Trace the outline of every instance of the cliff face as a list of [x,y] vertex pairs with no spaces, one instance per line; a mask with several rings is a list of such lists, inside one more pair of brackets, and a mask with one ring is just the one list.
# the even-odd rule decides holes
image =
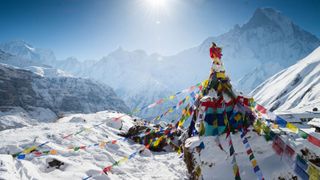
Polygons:
[[[114,110],[122,112],[129,112],[129,109],[121,99],[119,99],[111,88],[88,79],[68,77],[44,77],[23,69],[17,69],[6,65],[0,64],[0,107],[2,112],[8,112],[13,110],[16,113],[20,114],[23,122],[17,122],[16,119],[9,118],[7,113],[6,115],[1,114],[0,118],[2,121],[0,130],[1,129],[6,129],[6,127],[10,127],[21,126],[35,123],[31,115],[42,116],[37,118],[41,122],[52,122],[59,116],[66,113],[87,113],[105,110]],[[18,107],[22,111],[16,111]],[[2,126],[2,124],[8,124]],[[52,118],[47,118],[49,116]]]

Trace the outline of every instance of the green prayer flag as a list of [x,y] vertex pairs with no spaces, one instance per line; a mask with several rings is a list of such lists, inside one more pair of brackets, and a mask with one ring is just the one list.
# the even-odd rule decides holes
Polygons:
[[302,139],[307,139],[308,135],[308,134],[303,131],[299,129],[298,133],[300,137],[304,138]]

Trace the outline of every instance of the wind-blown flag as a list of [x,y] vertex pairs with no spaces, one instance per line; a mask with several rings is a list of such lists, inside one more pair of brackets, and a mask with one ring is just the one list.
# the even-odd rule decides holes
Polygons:
[[256,104],[256,108],[260,113],[265,114],[267,113],[267,109],[266,109],[262,106],[258,104]]

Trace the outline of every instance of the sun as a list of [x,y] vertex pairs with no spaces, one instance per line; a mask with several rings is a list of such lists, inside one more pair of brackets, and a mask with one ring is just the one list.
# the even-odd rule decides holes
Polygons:
[[172,12],[172,7],[175,6],[175,0],[137,0],[138,7],[139,10],[144,12],[146,18],[150,19],[158,26],[162,25],[162,22],[167,20],[168,17],[172,15],[173,11]]
[[153,8],[154,9],[162,9],[166,8],[168,2],[167,1],[169,0],[145,0],[149,7]]

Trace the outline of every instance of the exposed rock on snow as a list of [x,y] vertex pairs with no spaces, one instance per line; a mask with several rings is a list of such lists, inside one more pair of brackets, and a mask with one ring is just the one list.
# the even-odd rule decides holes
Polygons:
[[[95,112],[108,109],[124,112],[129,112],[129,109],[122,100],[119,99],[110,87],[98,83],[88,79],[75,78],[71,77],[43,77],[26,70],[11,67],[4,65],[0,65],[0,103],[1,111],[6,113],[1,116],[0,129],[16,127],[20,127],[29,124],[33,124],[36,122],[52,122],[56,117],[69,112],[82,112],[86,113]],[[24,116],[15,116],[12,119],[10,115],[15,115],[17,113],[24,113]],[[25,109],[19,112],[14,107],[20,107]]]

